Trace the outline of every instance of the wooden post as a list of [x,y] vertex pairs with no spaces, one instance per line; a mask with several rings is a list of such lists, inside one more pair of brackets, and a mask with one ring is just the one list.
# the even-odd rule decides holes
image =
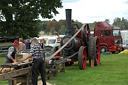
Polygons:
[[31,72],[27,74],[26,77],[26,85],[31,85],[31,81],[32,83],[31,79],[32,81],[31,76]]
[[91,60],[91,67],[94,67],[94,60]]
[[10,80],[8,81],[9,85],[13,85],[13,80]]
[[17,83],[17,79],[15,78],[11,78],[13,79],[8,81],[9,83],[9,85],[16,85]]
[[17,79],[13,80],[13,85],[17,85],[17,80],[15,80]]
[[60,64],[62,67],[62,68],[59,73],[65,73],[65,62]]

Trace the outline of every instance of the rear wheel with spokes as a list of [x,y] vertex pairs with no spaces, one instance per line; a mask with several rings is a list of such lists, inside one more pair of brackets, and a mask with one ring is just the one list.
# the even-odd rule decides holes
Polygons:
[[98,36],[94,37],[93,43],[93,47],[94,57],[94,65],[96,66],[100,65],[100,42],[98,37],[96,37]]

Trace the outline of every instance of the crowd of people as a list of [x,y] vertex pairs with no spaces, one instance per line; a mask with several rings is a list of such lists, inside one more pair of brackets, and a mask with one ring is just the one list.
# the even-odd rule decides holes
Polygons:
[[26,58],[22,58],[21,61],[24,61],[31,57],[32,57],[33,62],[32,63],[32,85],[37,85],[39,72],[41,73],[41,77],[42,79],[43,85],[46,85],[45,75],[44,62],[44,57],[42,53],[44,39],[41,39],[39,44],[38,40],[35,38],[34,37],[31,41],[31,44],[29,40],[28,39],[25,43],[24,40],[21,38],[18,39],[20,40],[15,40],[13,44],[13,45],[8,48],[8,52],[6,58],[6,63],[16,63],[17,61],[15,59],[15,55],[17,52],[20,53],[25,52],[23,51],[29,50],[29,54]]
[[[19,38],[19,40],[15,40],[14,43],[17,42],[19,42],[18,48],[17,46],[16,49],[17,53],[28,52],[29,51],[31,47],[31,43],[29,39],[28,39],[24,41],[23,38]],[[41,43],[37,42],[39,43],[42,49],[43,49],[44,45],[43,43],[46,41],[43,39],[41,39],[40,42]]]

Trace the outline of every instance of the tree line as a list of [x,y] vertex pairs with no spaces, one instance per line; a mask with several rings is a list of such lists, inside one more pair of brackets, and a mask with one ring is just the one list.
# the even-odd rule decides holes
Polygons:
[[[62,0],[0,0],[0,37],[9,36],[17,36],[21,37],[25,39],[25,38],[38,36],[38,34],[40,31],[44,31],[47,34],[54,34],[55,31],[59,33],[60,34],[65,34],[66,25],[65,20],[61,20],[57,21],[54,19],[50,21],[40,21],[39,16],[41,16],[43,18],[48,18],[50,19],[54,17],[52,16],[58,14],[57,8],[62,8]],[[115,26],[121,27],[121,29],[128,29],[128,20],[123,18],[115,18],[112,25]],[[94,27],[96,22],[92,22],[94,23],[89,23],[90,29],[91,30],[93,30]],[[82,23],[76,20],[75,19],[75,23],[78,24],[79,28],[82,26]],[[109,22],[109,19],[104,20]]]
[[[48,35],[54,35],[56,31],[58,34],[64,35],[66,30],[66,20],[61,20],[57,21],[54,19],[50,21],[44,21],[40,22],[40,28],[43,32],[44,31],[45,34]],[[82,25],[82,23],[76,20],[75,23],[78,25],[79,29]]]
[[[54,19],[50,21],[41,21],[40,24],[41,27],[39,28],[43,31],[45,31],[43,32],[47,35],[51,35],[52,34],[53,36],[55,31],[62,35],[64,35],[66,30],[66,20],[61,20],[57,21]],[[123,18],[115,18],[113,24],[112,22],[112,26],[119,27],[122,29],[120,30],[127,30],[128,28],[128,20]],[[90,30],[93,31],[96,23],[98,23],[96,21],[92,23],[88,23],[89,25]],[[80,22],[77,20],[76,19],[75,24],[78,24],[79,29],[82,25],[82,22]],[[110,23],[109,19],[105,19],[104,21],[106,21],[106,22]]]

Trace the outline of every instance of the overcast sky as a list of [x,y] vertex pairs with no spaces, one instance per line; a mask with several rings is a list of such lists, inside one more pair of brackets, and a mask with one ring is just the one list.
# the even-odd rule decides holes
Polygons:
[[121,18],[124,17],[126,19],[128,19],[128,0],[62,0],[63,4],[62,2],[63,8],[61,8],[57,9],[59,13],[58,15],[57,13],[56,17],[55,15],[53,19],[56,19],[57,21],[61,19],[65,19],[65,9],[72,9],[72,19],[77,20],[83,23],[91,23],[95,21],[104,21],[105,19],[109,19],[111,24],[112,22],[113,24],[113,20],[117,17]]

